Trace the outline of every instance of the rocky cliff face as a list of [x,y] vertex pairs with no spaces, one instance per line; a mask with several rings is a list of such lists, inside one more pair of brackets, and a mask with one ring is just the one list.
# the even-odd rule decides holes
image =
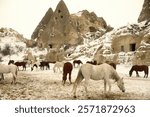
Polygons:
[[53,14],[53,11],[50,7],[48,10],[38,25],[35,29],[31,37],[33,39],[37,38],[38,36],[38,34],[40,29],[44,30],[49,21]]
[[50,19],[47,25],[46,26],[45,30],[43,31],[41,35],[38,39],[37,42],[38,42],[38,46],[41,47],[48,47],[50,45],[52,47],[58,48],[65,43],[72,43],[70,42],[74,39],[77,39],[78,37],[78,33],[77,35],[76,29],[73,28],[71,24],[70,18],[70,14],[68,9],[63,0],[61,0],[58,4],[54,13],[53,12],[53,16]]
[[61,0],[58,4],[55,11],[52,13],[54,14],[49,16],[51,18],[48,20],[50,21],[46,20],[46,24],[45,22],[44,25],[44,29],[42,28],[40,24],[43,24],[43,23],[41,23],[43,20],[44,19],[48,19],[49,18],[44,18],[45,17],[48,17],[48,13],[45,15],[41,21],[37,27],[32,36],[33,38],[38,37],[37,39],[37,43],[39,47],[49,47],[59,48],[63,45],[76,45],[82,42],[83,41],[82,36],[84,33],[89,32],[95,32],[101,28],[106,29],[107,27],[107,25],[104,19],[100,17],[100,18],[96,16],[97,15],[93,12],[91,12],[91,13],[86,10],[84,10],[76,14],[70,14],[68,9],[66,5],[63,0]]
[[94,12],[90,12],[86,10],[82,10],[84,11],[81,11],[76,14],[72,14],[71,17],[72,23],[75,29],[76,27],[78,31],[78,32],[82,33],[91,32],[95,32],[100,28],[106,29],[107,27],[107,25],[105,21],[102,17],[98,17]]
[[142,10],[138,19],[138,22],[142,22],[142,21],[150,19],[150,0],[145,0],[143,6]]

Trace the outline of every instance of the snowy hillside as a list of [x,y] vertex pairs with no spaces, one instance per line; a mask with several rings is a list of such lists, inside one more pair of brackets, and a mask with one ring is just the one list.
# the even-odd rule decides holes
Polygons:
[[[120,36],[129,35],[143,35],[143,39],[140,45],[140,46],[137,51],[142,50],[150,50],[150,21],[146,21],[136,24],[129,24],[126,26],[120,27],[122,28],[115,29],[109,32],[105,33],[102,37],[96,38],[93,35],[91,38],[91,34],[87,33],[84,39],[84,41],[83,45],[80,45],[73,49],[72,50],[72,56],[83,55],[91,59],[93,59],[94,56],[96,52],[100,49],[101,49],[103,55],[107,55],[110,54],[111,56],[112,52],[111,43],[113,39]],[[121,52],[120,51],[119,56],[120,61],[125,62],[131,62],[132,58],[133,58],[134,54],[133,52],[129,52],[125,53],[126,52]],[[96,36],[96,33],[95,34]]]
[[[17,58],[19,59],[19,58],[24,55],[22,55],[26,47],[26,44],[24,43],[24,39],[22,35],[21,35],[16,31],[10,28],[1,28],[0,31],[0,59],[10,59],[11,54],[12,55],[13,58]],[[14,57],[13,57],[14,55],[17,55]]]
[[112,31],[107,33],[100,38],[104,38],[109,37],[109,41],[111,41],[114,37],[118,36],[129,35],[134,35],[132,34],[140,35],[141,33],[145,36],[143,37],[150,36],[150,21],[143,21],[143,22],[136,24],[129,24],[126,26],[121,27],[117,29],[112,30]]
[[0,61],[4,62],[2,63],[6,63],[10,60],[21,61],[25,59],[26,59],[27,55],[30,53],[31,53],[35,56],[46,55],[47,51],[46,49],[40,49],[36,47],[34,48],[30,48],[26,46],[26,40],[28,40],[24,38],[23,35],[20,34],[16,31],[10,28],[0,28]]
[[[65,53],[71,54],[68,56],[68,60],[71,59],[75,59],[79,57],[83,58],[85,57],[90,60],[92,60],[95,54],[100,47],[104,55],[105,54],[112,54],[111,43],[112,39],[117,36],[126,35],[131,35],[135,34],[138,35],[143,34],[145,38],[150,36],[150,21],[145,21],[138,24],[129,24],[126,26],[122,27],[118,29],[115,29],[111,31],[106,33],[101,37],[99,36],[107,30],[105,30],[101,28],[98,31],[94,32],[88,32],[82,35],[84,41],[83,42],[83,43],[77,46],[70,47],[69,49],[65,50]],[[0,33],[0,46],[1,56],[4,56],[9,59],[15,58],[19,55],[20,56],[16,58],[22,60],[22,59],[27,53],[25,52],[29,51],[35,56],[46,55],[46,54],[48,50],[46,49],[42,50],[37,48],[27,48],[26,45],[21,37],[17,32],[11,29],[3,28],[1,28]],[[143,40],[141,43],[141,48],[150,48],[150,41],[148,40]],[[119,53],[120,57],[125,58],[125,56],[129,55],[131,53]],[[10,56],[5,56],[8,55]]]

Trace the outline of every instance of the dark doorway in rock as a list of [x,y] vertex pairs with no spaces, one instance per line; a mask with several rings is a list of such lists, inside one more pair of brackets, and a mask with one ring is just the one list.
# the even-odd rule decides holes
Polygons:
[[49,44],[49,47],[52,48],[52,44]]
[[131,45],[130,43],[130,51],[135,51],[136,49],[136,43],[132,43]]

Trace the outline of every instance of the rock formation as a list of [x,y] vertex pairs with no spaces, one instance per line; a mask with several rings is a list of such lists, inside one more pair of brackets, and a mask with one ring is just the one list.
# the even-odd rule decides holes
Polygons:
[[87,32],[95,32],[99,29],[97,28],[101,28],[106,29],[107,27],[107,25],[105,21],[102,17],[97,17],[97,15],[93,12],[90,13],[89,11],[85,10],[79,12],[76,14],[72,14],[71,17],[73,24],[74,28],[77,28],[78,32],[82,33],[83,34]]
[[138,22],[140,22],[150,19],[150,0],[145,0],[143,6],[142,10],[138,19]]
[[[45,22],[44,27],[46,28],[42,29],[40,25],[38,25],[32,36],[32,38],[38,37],[37,39],[37,43],[39,47],[47,48],[48,47],[55,48],[59,48],[64,45],[76,45],[82,42],[82,37],[81,35],[87,32],[95,32],[101,28],[106,29],[107,27],[107,25],[104,19],[102,18],[97,17],[95,13],[93,12],[91,12],[91,13],[86,10],[80,11],[79,13],[70,15],[69,11],[63,0],[61,0],[58,4],[55,11],[54,11],[52,16],[51,14],[49,21],[47,20],[48,23],[46,24]],[[49,15],[44,15],[47,16]],[[45,19],[47,18],[42,18]],[[41,24],[40,22],[39,24]]]
[[38,36],[39,31],[40,29],[44,30],[44,29],[48,23],[53,14],[53,11],[50,7],[48,10],[38,25],[35,29],[31,37],[33,39],[37,38]]
[[49,45],[53,47],[58,48],[65,43],[71,43],[72,38],[73,39],[77,39],[78,37],[77,31],[74,29],[73,28],[71,24],[70,18],[70,14],[67,7],[64,2],[65,1],[61,0],[57,6],[55,11],[49,21],[48,24],[47,24],[45,29],[37,41],[38,41],[38,46],[41,47],[48,47]]

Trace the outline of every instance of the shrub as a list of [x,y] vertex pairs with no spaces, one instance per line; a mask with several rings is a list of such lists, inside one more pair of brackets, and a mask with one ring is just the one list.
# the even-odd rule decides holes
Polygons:
[[6,56],[6,55],[10,55],[11,53],[10,45],[8,44],[6,44],[3,50],[1,50],[3,55]]

